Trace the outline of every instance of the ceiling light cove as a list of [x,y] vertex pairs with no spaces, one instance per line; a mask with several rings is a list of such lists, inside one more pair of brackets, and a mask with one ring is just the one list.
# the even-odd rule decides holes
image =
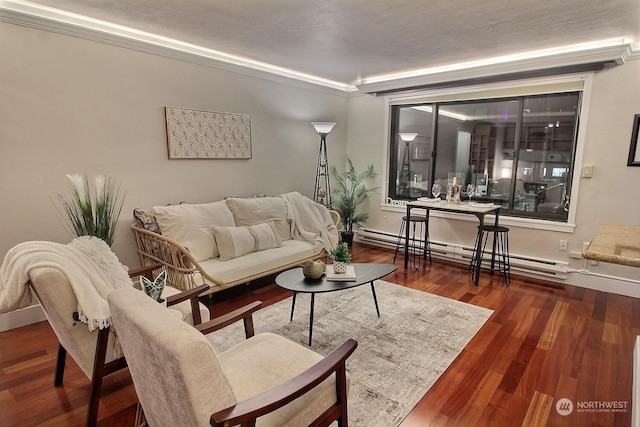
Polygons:
[[494,65],[511,63],[518,61],[539,59],[581,52],[611,48],[623,46],[629,46],[629,42],[622,38],[616,38],[585,43],[546,49],[526,52],[479,60],[434,67],[368,77],[362,78],[359,84],[368,84],[415,77],[437,74]]
[[[331,80],[239,56],[233,55],[159,35],[57,9],[21,1],[0,0],[0,12],[4,10],[14,12],[21,15],[44,20],[104,34],[104,35],[138,42],[189,54],[213,61],[210,65],[217,63],[230,64],[240,67],[322,86],[346,92],[352,92],[356,90],[355,86],[348,84]],[[133,47],[129,43],[127,47]]]
[[[336,6],[327,10],[335,29],[311,25],[302,40],[287,41],[299,34],[300,25],[264,26],[257,22],[263,16],[254,10],[245,11],[241,5],[233,7],[222,6],[220,2],[180,2],[181,20],[173,20],[166,16],[170,12],[154,13],[151,9],[156,4],[173,5],[173,0],[104,1],[68,0],[0,0],[0,21],[58,33],[261,78],[301,85],[328,88],[331,92],[384,94],[499,79],[533,78],[548,75],[592,71],[639,56],[632,51],[634,29],[623,19],[607,24],[587,13],[582,13],[576,27],[596,25],[601,30],[585,33],[596,39],[600,33],[603,39],[587,43],[571,44],[583,40],[584,35],[566,39],[568,45],[526,52],[524,46],[532,46],[529,38],[517,37],[503,52],[521,52],[472,61],[453,63],[441,66],[408,70],[417,64],[437,63],[437,57],[421,51],[421,57],[414,58],[415,46],[408,44],[396,54],[396,70],[390,69],[386,53],[389,48],[370,51],[361,49],[363,37],[396,37],[396,43],[404,39],[391,24],[404,21],[406,17],[400,9],[384,19],[388,24],[386,31],[363,32],[362,28],[371,22],[371,13],[353,14],[354,25],[346,27],[340,24],[341,11],[354,11],[354,4],[368,4],[367,0],[349,2],[331,1]],[[447,58],[484,57],[481,51],[473,50],[462,38],[453,45],[436,50],[434,54],[445,52]],[[217,18],[216,23],[225,37],[206,37],[209,20],[198,19],[207,11]],[[279,15],[285,25],[295,19],[308,17],[308,8],[296,6],[290,15]],[[322,55],[307,56],[309,43],[327,38]],[[242,16],[253,19],[252,32],[238,31],[234,20]],[[266,43],[249,44],[250,36],[268,32]],[[258,0],[251,3],[260,10],[271,10]],[[627,34],[628,38],[605,39],[609,34]],[[345,38],[338,43],[332,42],[335,37],[327,37],[336,32]],[[222,52],[228,45],[237,55]],[[637,10],[622,5],[619,11]],[[326,61],[332,61],[333,69],[327,70]],[[412,40],[410,29],[403,36]],[[192,23],[201,32],[189,30]],[[542,40],[535,46],[550,46]],[[492,34],[484,34],[485,40],[491,40]],[[367,39],[371,46],[380,44]],[[172,29],[170,34],[165,32],[170,24]],[[556,0],[576,2],[580,0]]]

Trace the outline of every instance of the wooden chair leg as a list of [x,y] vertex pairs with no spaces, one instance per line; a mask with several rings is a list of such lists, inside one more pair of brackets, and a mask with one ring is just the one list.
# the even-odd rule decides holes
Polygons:
[[54,380],[54,386],[57,387],[61,386],[63,382],[67,351],[60,343],[59,345]]
[[341,413],[338,422],[339,427],[348,427],[347,399],[348,392],[347,392],[346,369],[346,364],[343,362],[336,372],[336,383],[337,399],[341,409]]
[[86,427],[92,427],[96,426],[97,422],[98,409],[100,400],[102,383],[104,373],[107,345],[110,328],[99,329],[98,333],[92,378],[90,398],[87,416]]

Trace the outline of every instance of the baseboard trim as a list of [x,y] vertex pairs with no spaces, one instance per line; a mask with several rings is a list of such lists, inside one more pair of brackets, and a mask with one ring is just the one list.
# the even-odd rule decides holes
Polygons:
[[2,314],[0,314],[0,332],[6,331],[46,320],[46,317],[40,305],[36,304],[25,308]]
[[640,298],[640,289],[639,282],[623,278],[606,276],[593,273],[585,273],[578,271],[570,271],[567,275],[566,283],[576,286],[605,292],[637,298]]
[[[568,284],[579,287],[617,294],[636,298],[640,298],[640,281],[622,277],[608,276],[584,270],[569,269],[567,264],[562,262],[528,258],[518,256],[512,253],[511,258],[512,273],[532,278],[549,281],[563,285]],[[432,257],[459,263],[468,264],[471,255],[470,248],[449,244],[445,242],[432,242]],[[364,243],[379,247],[394,249],[397,241],[397,235],[374,230],[363,229],[357,232],[355,240]]]

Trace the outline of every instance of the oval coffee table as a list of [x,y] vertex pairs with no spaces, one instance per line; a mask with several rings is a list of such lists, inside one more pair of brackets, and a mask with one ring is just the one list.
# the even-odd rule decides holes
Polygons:
[[305,278],[302,272],[302,268],[296,268],[280,273],[275,279],[277,286],[294,292],[292,302],[290,321],[292,321],[293,317],[297,293],[307,293],[311,294],[310,318],[309,323],[309,346],[311,346],[312,340],[314,310],[315,294],[321,293],[332,292],[353,288],[370,282],[371,288],[376,310],[378,317],[380,316],[374,285],[374,281],[382,278],[395,271],[398,268],[393,264],[357,263],[353,264],[356,276],[355,281],[332,281],[326,280],[325,274],[319,279],[309,279]]

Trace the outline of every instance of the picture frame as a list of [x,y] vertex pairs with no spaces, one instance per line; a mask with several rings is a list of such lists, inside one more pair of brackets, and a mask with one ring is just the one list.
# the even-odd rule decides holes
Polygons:
[[635,114],[634,119],[631,138],[629,155],[628,159],[627,166],[636,166],[640,167],[640,143],[639,145],[640,134],[639,130],[640,126],[640,114]]
[[213,112],[173,107],[165,107],[168,153],[169,159],[252,159],[251,132],[251,119],[249,115],[241,114]]

